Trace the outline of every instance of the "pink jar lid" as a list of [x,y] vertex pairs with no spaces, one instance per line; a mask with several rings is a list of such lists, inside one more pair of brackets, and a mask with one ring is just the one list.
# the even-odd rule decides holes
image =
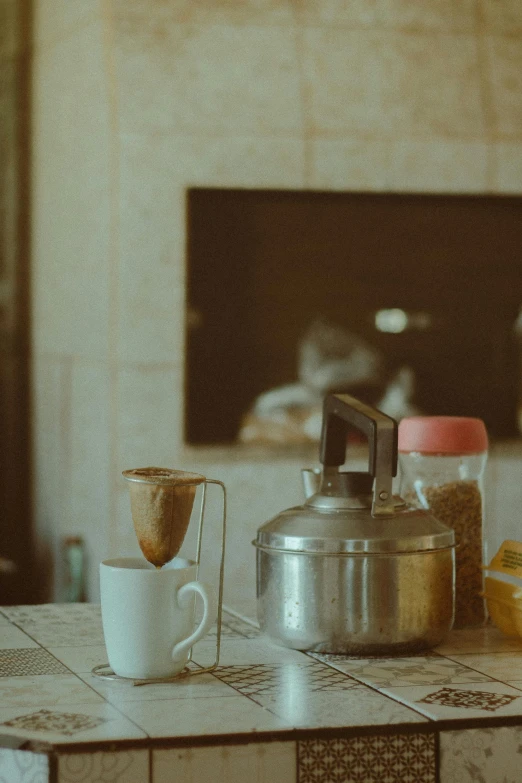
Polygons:
[[400,452],[414,452],[446,454],[474,453],[485,452],[488,448],[488,438],[486,429],[483,421],[477,418],[449,416],[415,416],[405,418],[400,421],[398,429],[398,448]]

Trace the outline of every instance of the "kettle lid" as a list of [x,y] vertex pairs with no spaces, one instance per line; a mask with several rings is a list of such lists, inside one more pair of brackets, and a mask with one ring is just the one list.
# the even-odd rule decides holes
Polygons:
[[424,552],[455,547],[455,532],[439,521],[427,511],[409,506],[395,498],[400,503],[393,517],[383,518],[372,517],[367,510],[359,509],[332,511],[318,511],[306,505],[287,509],[259,528],[254,544],[257,548],[280,552],[330,555],[355,554],[392,554]]

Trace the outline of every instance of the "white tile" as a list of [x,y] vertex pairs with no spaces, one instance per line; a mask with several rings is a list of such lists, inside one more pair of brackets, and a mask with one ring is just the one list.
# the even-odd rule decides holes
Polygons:
[[393,190],[412,192],[454,192],[458,193],[481,192],[487,189],[488,147],[483,143],[471,143],[456,141],[439,141],[419,142],[407,140],[402,140],[391,144],[389,169],[386,185]]
[[90,646],[85,646],[49,647],[49,651],[60,661],[72,671],[76,673],[83,674],[90,673],[95,666],[105,664],[109,661],[104,643]]
[[504,193],[509,193],[520,194],[522,191],[522,145],[518,144],[495,144],[496,156],[496,173],[494,181],[494,189]]
[[159,19],[157,25],[140,25],[130,28],[116,19],[115,39],[120,95],[121,129],[125,132],[143,132],[168,129],[187,134],[275,136],[296,134],[302,131],[300,89],[295,32],[291,28],[223,25],[209,26],[178,24],[169,19]]
[[243,0],[239,3],[231,3],[226,0],[214,0],[210,3],[194,3],[190,0],[171,0],[167,3],[159,3],[151,4],[142,0],[115,0],[113,7],[117,20],[117,24],[131,36],[134,29],[143,35],[143,28],[148,28],[145,34],[151,35],[155,31],[159,32],[170,25],[178,25],[184,22],[212,25],[227,23],[234,24],[258,24],[263,25],[278,24],[288,24],[294,21],[294,5],[291,0]]
[[[376,140],[405,136],[412,138],[481,139],[484,126],[480,87],[480,71],[475,38],[471,35],[429,35],[369,30],[352,31],[339,28],[307,28],[303,36],[303,69],[308,98],[306,120],[310,135],[323,136],[357,135]],[[348,78],[339,78],[339,74],[348,74]]]
[[[284,647],[275,645],[261,636],[259,639],[223,641],[220,652],[220,666],[235,665],[292,663],[306,663],[307,659],[303,653]],[[200,641],[193,647],[193,660],[204,667],[210,665],[215,661],[216,651],[216,644],[212,641]]]
[[0,703],[5,707],[45,706],[46,707],[67,705],[72,703],[91,702],[102,702],[101,696],[72,674],[68,675],[47,675],[4,677],[0,678]]
[[428,3],[411,3],[407,0],[381,0],[377,4],[379,21],[387,28],[407,31],[442,32],[474,32],[476,27],[476,5],[475,0],[461,0],[456,4],[450,0],[432,0]]
[[34,482],[34,506],[36,557],[40,572],[47,575],[47,582],[41,585],[43,600],[57,597],[58,576],[51,564],[57,560],[60,522],[64,514],[64,505],[69,484],[70,462],[68,450],[69,420],[68,414],[71,390],[70,360],[46,354],[36,354],[33,359],[33,381],[32,398],[33,418]]
[[492,129],[498,141],[522,141],[522,48],[520,44],[520,37],[508,35],[489,35],[485,37],[487,48],[487,66],[486,76],[489,82],[488,88],[492,104],[493,125]]
[[103,751],[84,753],[58,754],[58,783],[76,783],[80,780],[84,783],[127,783],[143,783],[149,780],[149,750],[133,750],[132,749],[112,752]]
[[486,31],[506,34],[519,37],[522,32],[522,7],[519,0],[480,0],[479,5],[481,12],[482,19]]
[[224,698],[237,696],[237,691],[222,682],[211,674],[203,674],[185,677],[167,684],[149,684],[134,686],[131,682],[106,680],[91,674],[82,673],[82,678],[90,687],[94,689],[110,703],[117,706],[124,702],[133,701],[150,701],[207,698],[211,697]]
[[[372,30],[355,31],[333,28],[305,28],[303,35],[303,73],[308,97],[306,107],[305,120],[311,134],[318,136],[364,135],[373,139],[385,137],[397,129],[398,112],[385,106],[388,83],[393,74],[393,59],[382,35]],[[350,78],[339,78],[339,74],[350,74]]]
[[107,740],[132,739],[142,739],[146,734],[133,723],[122,716],[120,712],[109,704],[96,702],[69,704],[57,707],[12,707],[8,708],[0,707],[0,730],[2,734],[18,736],[22,735],[27,738],[50,742],[71,743]]
[[[122,134],[122,197],[124,209],[141,218],[141,225],[132,227],[128,220],[128,228],[134,241],[139,239],[144,220],[151,220],[155,231],[160,226],[163,233],[170,219],[176,232],[182,227],[184,215],[177,215],[178,208],[183,209],[184,188],[197,186],[235,188],[298,188],[303,186],[304,152],[304,137],[298,133],[288,138],[260,138],[255,135],[233,134],[220,138],[210,134],[132,134]],[[123,246],[132,249],[130,241]],[[153,257],[157,254],[153,245]],[[153,232],[149,235],[153,241]]]
[[165,700],[157,702],[145,701],[120,703],[118,707],[124,714],[151,737],[186,737],[206,735],[247,734],[284,728],[288,724],[242,695],[233,697]]
[[459,655],[456,659],[460,663],[497,680],[504,682],[509,682],[513,680],[522,680],[522,651],[520,652],[488,654],[470,655]]
[[522,194],[522,144],[516,144],[500,143],[494,145],[495,159],[495,171],[493,177],[493,188],[496,192],[512,194]]
[[463,654],[480,654],[515,651],[522,651],[522,638],[507,638],[502,632],[493,626],[486,626],[482,628],[457,630],[451,631],[444,641],[434,651],[440,654],[453,656]]
[[[99,581],[98,564],[107,555],[111,509],[110,495],[112,486],[110,459],[111,455],[110,390],[109,368],[105,363],[93,363],[77,360],[72,363],[69,443],[70,465],[70,483],[65,501],[60,533],[62,538],[69,536],[80,536],[84,543],[84,581],[87,600],[97,599],[99,595]],[[61,575],[62,589],[58,599],[65,600],[67,580],[66,567],[63,554],[56,566]]]
[[253,698],[294,728],[338,728],[346,726],[375,726],[406,723],[424,723],[426,718],[396,700],[389,698],[362,685],[357,685],[345,691],[324,691],[308,692],[298,689],[282,690],[281,694],[257,695]]
[[258,783],[290,783],[296,779],[296,750],[294,742],[272,742],[241,745],[229,745],[217,747],[166,749],[153,749],[153,774],[164,783],[177,783],[181,780],[210,780],[214,783],[243,783],[249,779]]
[[53,46],[61,39],[65,37],[70,37],[89,21],[96,18],[100,12],[100,5],[98,0],[38,0],[34,7],[33,39],[37,48]]
[[383,142],[368,141],[364,139],[323,139],[317,138],[310,141],[310,171],[306,183],[308,187],[330,190],[382,190],[387,186],[390,154],[388,144]]
[[36,352],[68,353],[96,359],[107,358],[110,298],[109,229],[109,130],[105,55],[103,48],[103,25],[100,19],[79,30],[77,34],[37,54],[34,67],[33,138],[33,196],[32,251],[34,259],[32,282],[33,303],[32,314],[32,335]]
[[11,649],[32,648],[36,648],[39,646],[36,641],[26,634],[20,629],[11,625],[2,625],[0,628],[0,649]]
[[478,783],[483,780],[489,783],[517,783],[520,779],[520,773],[522,761],[522,726],[486,728],[477,728],[458,731],[444,731],[440,733],[440,783]]
[[174,364],[167,365],[129,365],[121,367],[118,374],[118,473],[127,469],[149,465],[172,466],[173,455],[178,452],[182,439],[182,381],[180,367]]
[[422,686],[388,687],[382,688],[382,692],[389,695],[434,720],[453,719],[465,720],[472,718],[515,715],[522,715],[522,693],[516,689],[503,683],[492,681],[486,682],[458,684],[447,686],[434,685]]
[[341,26],[355,29],[373,27],[378,23],[378,3],[361,0],[322,0],[321,4],[313,0],[303,0],[296,6],[300,21],[308,25],[324,25]]
[[50,778],[50,768],[49,755],[42,753],[36,753],[29,751],[16,750],[5,748],[0,749],[0,779],[10,783],[46,783]]

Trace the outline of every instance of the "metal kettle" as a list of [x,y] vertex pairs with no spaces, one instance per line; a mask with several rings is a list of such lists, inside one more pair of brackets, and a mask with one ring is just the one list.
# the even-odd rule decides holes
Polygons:
[[[304,504],[284,511],[259,528],[255,542],[257,577],[257,612],[261,629],[278,643],[294,649],[363,656],[413,653],[436,646],[450,630],[453,622],[455,579],[455,533],[426,511],[408,506],[400,497],[392,495],[392,480],[397,470],[397,424],[392,418],[348,395],[332,394],[324,399],[320,455],[322,470],[315,477],[311,472],[305,473],[307,480],[315,480],[317,485]],[[347,435],[351,426],[368,436],[369,463],[367,472],[345,472],[338,469],[345,464]]]

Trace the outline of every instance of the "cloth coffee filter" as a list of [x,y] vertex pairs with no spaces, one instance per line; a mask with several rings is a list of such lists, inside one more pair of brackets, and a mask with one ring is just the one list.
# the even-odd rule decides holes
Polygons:
[[148,561],[157,567],[161,567],[177,555],[183,543],[190,520],[197,486],[205,481],[205,477],[199,474],[180,470],[152,467],[123,470],[123,476],[129,483],[131,510],[134,527],[142,553]]

